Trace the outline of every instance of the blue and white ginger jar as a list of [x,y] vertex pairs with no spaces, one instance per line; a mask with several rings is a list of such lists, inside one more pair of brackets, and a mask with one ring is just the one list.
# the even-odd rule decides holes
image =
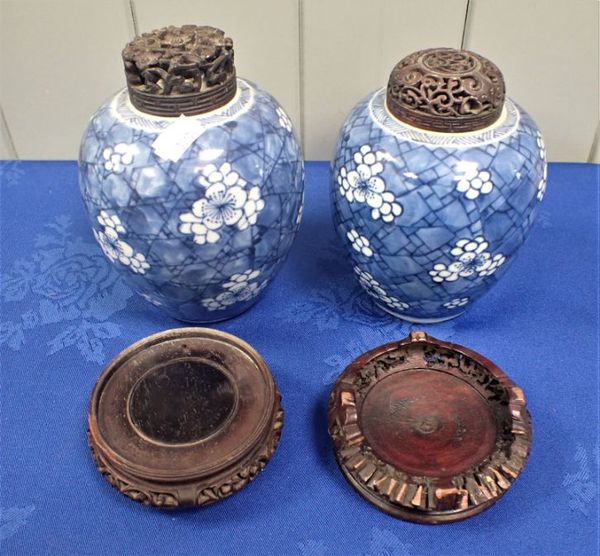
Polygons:
[[523,109],[504,95],[503,77],[495,65],[475,53],[450,49],[430,49],[409,55],[394,68],[387,88],[376,91],[358,103],[347,117],[339,135],[332,170],[331,192],[334,224],[360,284],[381,308],[395,316],[413,322],[438,322],[456,317],[494,285],[508,269],[533,224],[546,189],[547,169],[544,141],[535,123]]
[[[123,52],[128,85],[99,108],[90,121],[82,140],[80,155],[80,188],[96,239],[105,254],[132,287],[147,300],[179,320],[194,322],[213,322],[233,317],[253,305],[278,271],[286,257],[299,226],[303,202],[303,159],[289,116],[271,95],[234,74],[232,42],[221,31],[208,27],[184,26],[163,29],[137,37]],[[182,58],[183,71],[176,71]],[[150,52],[151,63],[143,56]]]

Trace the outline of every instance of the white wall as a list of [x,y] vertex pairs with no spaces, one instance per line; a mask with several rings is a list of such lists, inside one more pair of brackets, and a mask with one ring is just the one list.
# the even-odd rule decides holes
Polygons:
[[120,56],[121,49],[135,34],[171,24],[208,24],[223,28],[234,40],[237,71],[272,92],[289,112],[303,138],[306,159],[330,159],[338,129],[351,106],[370,91],[385,84],[392,66],[409,52],[432,46],[464,46],[492,59],[504,73],[509,95],[528,109],[544,132],[550,161],[600,162],[599,134],[599,2],[593,0],[168,0],[0,0],[0,158],[43,159],[76,159],[81,134],[88,119],[101,102],[125,84]]

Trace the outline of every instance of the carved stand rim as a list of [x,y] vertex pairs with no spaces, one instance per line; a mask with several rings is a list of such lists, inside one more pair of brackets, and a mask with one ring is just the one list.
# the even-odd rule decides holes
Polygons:
[[[479,354],[459,345],[443,342],[429,336],[423,332],[414,332],[406,339],[378,347],[362,355],[349,365],[340,376],[332,390],[329,403],[329,430],[338,464],[345,476],[361,495],[384,511],[400,518],[420,523],[443,523],[467,518],[488,508],[504,494],[522,471],[530,452],[532,427],[523,392],[494,364]],[[463,472],[448,479],[424,476],[413,476],[398,469],[375,454],[361,428],[360,415],[362,404],[370,389],[383,377],[405,370],[406,355],[422,350],[424,368],[465,373],[471,386],[476,385],[489,402],[505,408],[507,418],[498,434],[494,451],[482,461]]]

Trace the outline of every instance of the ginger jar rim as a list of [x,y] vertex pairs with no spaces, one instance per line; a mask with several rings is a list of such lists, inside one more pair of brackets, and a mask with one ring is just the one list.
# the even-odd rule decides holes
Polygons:
[[386,97],[386,90],[384,86],[368,96],[367,110],[373,121],[381,128],[388,133],[406,140],[418,143],[449,147],[470,147],[499,141],[513,134],[520,125],[521,115],[520,109],[509,97],[505,97],[505,101],[500,118],[488,127],[474,131],[455,133],[448,133],[427,130],[410,125],[394,116],[387,106]]
[[228,103],[209,112],[189,116],[185,115],[167,116],[153,115],[139,110],[132,104],[126,87],[119,90],[108,102],[108,106],[111,116],[128,126],[147,132],[160,132],[183,117],[191,122],[198,122],[210,127],[221,124],[238,117],[247,112],[255,104],[256,87],[247,81],[238,77],[236,94]]

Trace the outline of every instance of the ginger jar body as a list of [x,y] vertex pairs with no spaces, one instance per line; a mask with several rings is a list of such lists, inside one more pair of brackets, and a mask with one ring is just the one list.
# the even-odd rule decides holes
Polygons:
[[546,164],[544,143],[536,124],[523,109],[505,96],[502,75],[492,63],[473,53],[448,49],[433,49],[412,54],[397,65],[392,73],[387,91],[381,88],[358,103],[345,120],[338,139],[333,166],[331,193],[334,223],[360,284],[381,308],[398,317],[412,322],[438,322],[457,316],[495,284],[509,268],[533,223],[546,188]]
[[[80,151],[80,188],[96,239],[108,259],[119,269],[129,284],[146,299],[178,319],[193,322],[213,322],[233,317],[250,307],[279,270],[291,246],[299,224],[303,199],[303,160],[290,118],[272,96],[249,82],[236,77],[230,40],[214,28],[186,26],[159,30],[135,39],[123,52],[129,85],[110,99],[92,116],[83,138]],[[149,65],[142,56],[149,44],[160,44],[160,51]]]

